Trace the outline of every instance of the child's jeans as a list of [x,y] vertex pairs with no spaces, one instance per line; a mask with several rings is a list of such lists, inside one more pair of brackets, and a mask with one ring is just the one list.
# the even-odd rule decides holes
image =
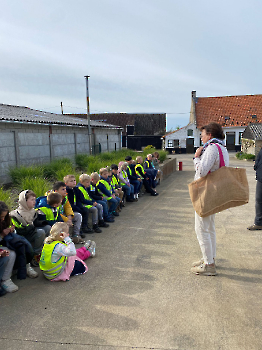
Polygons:
[[109,213],[115,212],[116,209],[120,202],[120,198],[118,197],[113,198],[113,197],[109,200],[108,201],[110,204]]
[[105,198],[101,200],[96,200],[96,202],[100,204],[101,206],[102,204],[103,210],[103,217],[106,218],[109,216],[109,209],[108,204],[106,199]]
[[[10,251],[9,252],[9,254],[7,263],[3,272],[2,278],[0,280],[3,279],[1,280],[5,281],[11,278],[11,276],[13,269],[14,264],[16,259],[16,255],[15,251],[9,249],[5,247],[1,247],[1,249]],[[4,258],[0,258],[1,261]]]
[[81,213],[77,212],[74,212],[74,215],[72,219],[73,227],[73,234],[74,236],[78,236],[80,235],[80,231],[82,222],[82,217]]

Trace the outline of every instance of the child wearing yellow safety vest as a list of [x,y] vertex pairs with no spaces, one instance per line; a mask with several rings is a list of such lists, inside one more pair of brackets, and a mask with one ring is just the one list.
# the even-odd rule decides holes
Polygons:
[[108,172],[107,168],[102,168],[99,170],[100,178],[100,179],[96,185],[98,189],[99,193],[105,197],[110,205],[109,210],[109,214],[111,214],[115,216],[119,216],[119,213],[115,211],[120,202],[120,198],[116,196],[108,180]]
[[89,240],[83,247],[76,249],[74,244],[69,236],[69,229],[66,223],[59,222],[52,226],[49,236],[45,240],[40,260],[39,266],[46,278],[52,281],[65,281],[69,280],[71,276],[85,273],[88,269],[83,260],[85,260],[90,257],[95,257],[96,242]]
[[82,193],[84,200],[83,205],[85,205],[85,203],[90,203],[88,206],[88,210],[92,215],[92,219],[93,227],[94,231],[99,233],[103,231],[98,227],[108,227],[109,225],[104,222],[103,215],[103,206],[91,198],[88,191],[88,187],[90,187],[90,185],[91,179],[89,175],[85,174],[81,174],[79,177],[79,182],[77,186]]

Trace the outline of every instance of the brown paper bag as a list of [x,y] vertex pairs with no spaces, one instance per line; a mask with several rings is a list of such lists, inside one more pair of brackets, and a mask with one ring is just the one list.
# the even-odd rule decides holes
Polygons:
[[204,217],[217,213],[229,208],[239,206],[248,203],[249,199],[249,189],[245,168],[235,168],[223,166],[215,171],[206,175],[206,176],[194,181],[188,185],[190,197],[195,210],[199,216]]

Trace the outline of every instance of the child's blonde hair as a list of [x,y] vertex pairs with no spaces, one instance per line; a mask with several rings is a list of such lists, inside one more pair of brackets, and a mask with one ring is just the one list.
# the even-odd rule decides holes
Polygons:
[[69,232],[69,228],[67,224],[64,222],[58,222],[54,224],[51,229],[49,235],[44,241],[44,243],[50,243],[57,240],[61,241],[60,234],[63,232]]
[[90,182],[91,179],[89,175],[87,174],[81,174],[79,177],[79,181],[82,183],[87,180],[89,180]]
[[99,171],[100,177],[104,172],[108,172],[108,169],[106,168],[101,168]]
[[137,162],[142,161],[143,161],[143,158],[141,156],[137,156],[136,159]]
[[65,183],[65,184],[71,179],[75,179],[75,175],[69,174],[70,175],[66,175],[63,179],[63,180]]
[[98,173],[97,172],[93,172],[91,175],[91,179],[98,180],[100,179],[100,177]]

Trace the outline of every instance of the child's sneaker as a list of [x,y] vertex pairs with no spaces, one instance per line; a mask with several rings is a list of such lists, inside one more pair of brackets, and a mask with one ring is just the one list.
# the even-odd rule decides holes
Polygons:
[[38,273],[29,265],[31,264],[27,264],[26,267],[27,272],[27,276],[31,278],[35,278],[38,277]]
[[91,244],[89,248],[87,249],[90,253],[91,255],[89,256],[93,258],[94,256],[95,258],[96,252],[96,243],[93,241],[91,241]]
[[89,247],[91,246],[92,242],[93,241],[89,240],[85,243],[84,247],[88,250]]
[[98,224],[94,224],[93,226],[93,230],[97,233],[101,233],[103,231],[99,228]]
[[34,267],[38,267],[39,265],[41,254],[37,255],[35,255],[32,260],[31,263],[32,266]]
[[11,279],[9,279],[7,280],[2,282],[1,286],[5,291],[10,293],[15,292],[18,290],[18,286],[13,283]]
[[109,227],[109,223],[108,225],[104,220],[99,220],[98,225],[100,227]]
[[5,289],[0,286],[0,297],[4,296],[7,292]]
[[88,227],[88,226],[84,227],[82,229],[83,232],[89,234],[94,232],[94,230],[93,229]]
[[82,236],[76,236],[78,235],[74,236],[71,238],[71,239],[74,244],[83,244],[86,242],[80,237]]

